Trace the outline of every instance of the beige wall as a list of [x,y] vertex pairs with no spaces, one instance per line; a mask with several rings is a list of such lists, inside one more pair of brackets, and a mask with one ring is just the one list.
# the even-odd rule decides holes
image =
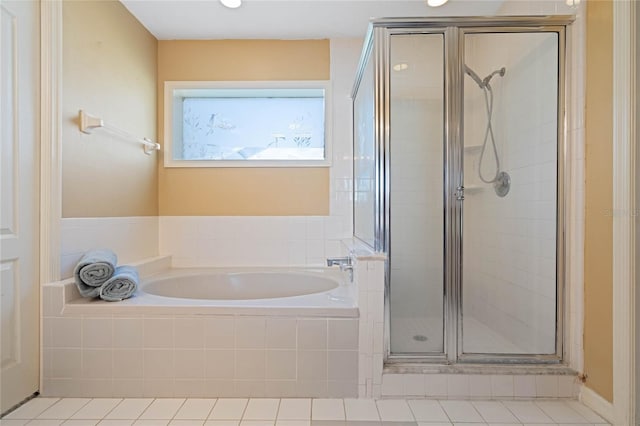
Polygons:
[[143,153],[141,145],[111,136],[97,129],[93,135],[84,135],[79,131],[77,122],[78,110],[83,109],[102,118],[107,122],[137,135],[155,139],[156,123],[156,70],[157,40],[117,1],[67,1],[63,5],[63,68],[62,157],[63,217],[153,216],[158,214],[157,199],[157,163],[154,155],[148,156]]
[[[159,158],[159,215],[259,216],[264,215],[329,215],[329,168],[165,168]],[[163,136],[163,94],[165,81],[186,81],[190,80],[213,81],[330,80],[330,52],[328,40],[210,40],[206,41],[158,41],[158,135]]]
[[613,401],[613,377],[612,272],[612,166],[612,41],[613,33],[612,0],[587,2],[587,33],[586,58],[587,64],[586,87],[586,139],[585,230],[584,283],[585,289],[584,354],[585,372],[587,376],[586,385],[608,400]]

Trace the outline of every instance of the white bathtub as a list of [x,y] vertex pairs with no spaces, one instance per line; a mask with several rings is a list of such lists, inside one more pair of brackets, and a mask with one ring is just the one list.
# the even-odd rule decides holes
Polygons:
[[309,295],[334,290],[341,284],[341,277],[323,270],[309,270],[305,271],[285,270],[253,271],[185,270],[175,270],[146,280],[140,289],[141,293],[149,294],[166,297],[205,300],[235,300],[268,299]]
[[72,312],[87,313],[95,309],[107,309],[113,313],[128,312],[135,307],[137,313],[154,313],[167,314],[178,313],[203,314],[284,315],[302,315],[341,317],[358,317],[358,312],[355,297],[354,284],[349,281],[349,274],[334,268],[173,268],[144,277],[135,296],[122,302],[106,302],[99,300],[75,299],[66,305]]
[[[80,298],[72,279],[43,286],[43,396],[102,397],[320,397],[324,398],[357,397],[359,365],[359,313],[354,294],[355,284],[349,282],[349,276],[335,268],[196,268],[170,269],[165,261],[160,269],[139,265],[143,279],[137,295],[122,302],[107,302]],[[125,370],[115,367],[126,364]]]

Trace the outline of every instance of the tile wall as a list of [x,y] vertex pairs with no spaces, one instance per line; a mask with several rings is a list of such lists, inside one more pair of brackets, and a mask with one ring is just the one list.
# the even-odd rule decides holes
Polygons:
[[356,256],[354,263],[354,282],[357,286],[358,305],[360,314],[358,347],[359,351],[358,394],[360,398],[381,396],[380,388],[382,383],[383,360],[384,312],[384,271],[385,257],[373,254]]
[[[210,266],[214,267],[243,266],[285,266],[326,265],[326,257],[345,255],[339,240],[350,236],[351,228],[345,214],[325,217],[211,217],[160,217],[160,253],[172,255],[174,267]],[[338,199],[347,198],[351,192],[339,191]]]
[[102,248],[111,248],[118,256],[118,260],[120,264],[133,262],[148,258],[158,256],[158,229],[159,217],[116,217],[94,218],[64,218],[61,222],[61,279],[72,277],[75,265],[87,250]]

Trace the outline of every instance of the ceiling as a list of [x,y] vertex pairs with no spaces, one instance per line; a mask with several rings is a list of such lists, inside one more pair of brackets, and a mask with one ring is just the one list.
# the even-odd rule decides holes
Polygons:
[[483,16],[496,15],[504,0],[451,0],[443,6],[436,8],[429,7],[424,0],[245,0],[239,9],[229,9],[221,5],[218,0],[120,0],[131,13],[157,38],[163,40],[182,39],[304,39],[350,37],[364,37],[369,19],[379,17],[450,16]]

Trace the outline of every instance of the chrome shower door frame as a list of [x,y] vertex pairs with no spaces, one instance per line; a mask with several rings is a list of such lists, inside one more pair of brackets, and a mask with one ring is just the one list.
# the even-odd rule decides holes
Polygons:
[[[385,289],[384,360],[386,364],[420,363],[441,364],[471,363],[520,364],[558,364],[563,362],[564,340],[565,261],[567,248],[565,242],[565,187],[568,183],[565,118],[566,114],[566,28],[575,18],[571,16],[471,18],[390,18],[373,20],[369,27],[352,94],[354,100],[369,54],[374,62],[374,107],[376,171],[374,250],[388,253],[385,268]],[[474,33],[514,33],[519,32],[553,32],[558,34],[557,154],[556,209],[556,353],[551,355],[487,354],[462,354],[462,263],[463,201],[456,198],[456,190],[463,185],[464,165],[463,161],[464,35]],[[390,209],[390,83],[390,38],[394,35],[406,35],[411,34],[444,34],[444,40],[444,150],[443,167],[444,233],[444,353],[392,354],[390,344],[390,252],[391,248]]]
[[[567,17],[560,16],[552,18],[540,18],[547,22],[543,25],[502,26],[498,27],[486,26],[461,27],[458,41],[457,74],[462,81],[465,52],[464,37],[468,34],[517,33],[556,33],[558,38],[557,43],[558,53],[557,119],[556,196],[556,305],[555,354],[494,354],[464,353],[462,342],[463,337],[462,322],[463,315],[462,296],[463,287],[462,276],[463,255],[462,234],[462,223],[456,229],[456,239],[459,243],[457,249],[460,268],[459,279],[453,284],[461,296],[456,300],[458,313],[457,326],[457,363],[532,364],[561,364],[564,358],[565,312],[564,306],[566,274],[565,270],[566,248],[565,240],[566,204],[564,189],[568,184],[566,149],[566,54],[566,26],[573,21]],[[464,157],[462,152],[464,143],[462,135],[456,147],[460,170],[459,183],[463,183]],[[456,98],[464,100],[464,85],[461,80],[456,87]],[[464,128],[464,115],[460,109],[460,115],[457,121],[461,136]],[[459,219],[462,221],[464,207],[461,201]]]
[[[418,27],[400,28],[393,27],[381,28],[375,28],[375,34],[382,41],[378,45],[380,49],[381,69],[380,80],[375,80],[383,87],[384,101],[380,102],[381,132],[382,138],[379,146],[381,160],[380,165],[383,169],[380,195],[382,223],[381,234],[382,238],[376,242],[376,250],[387,252],[387,258],[385,270],[385,324],[384,328],[385,332],[384,344],[385,360],[390,359],[390,324],[391,240],[390,211],[391,207],[390,178],[391,105],[390,98],[391,79],[390,44],[391,37],[398,35],[434,35],[438,34],[443,36],[443,60],[445,72],[451,68],[447,62],[451,56],[449,51],[455,49],[456,32],[444,25],[435,25],[422,28]],[[452,361],[447,355],[455,344],[455,333],[451,333],[446,320],[455,321],[455,309],[451,308],[456,297],[445,285],[443,330],[443,352],[404,356],[403,361],[427,360],[433,363],[448,363]],[[448,95],[451,90],[451,79],[445,74],[443,138],[443,164],[447,164],[453,154],[446,141],[458,137],[453,133],[459,130],[452,126],[446,126],[452,119],[452,114],[456,107],[455,99]],[[445,213],[444,228],[444,255],[445,263],[443,267],[444,283],[448,282],[448,275],[457,272],[452,268],[447,267],[446,260],[449,255],[448,250],[451,246],[446,243],[449,230],[452,226]],[[444,186],[453,185],[454,179],[448,172],[447,168],[443,167]],[[454,206],[449,206],[445,193],[443,193],[443,205],[445,212]]]

